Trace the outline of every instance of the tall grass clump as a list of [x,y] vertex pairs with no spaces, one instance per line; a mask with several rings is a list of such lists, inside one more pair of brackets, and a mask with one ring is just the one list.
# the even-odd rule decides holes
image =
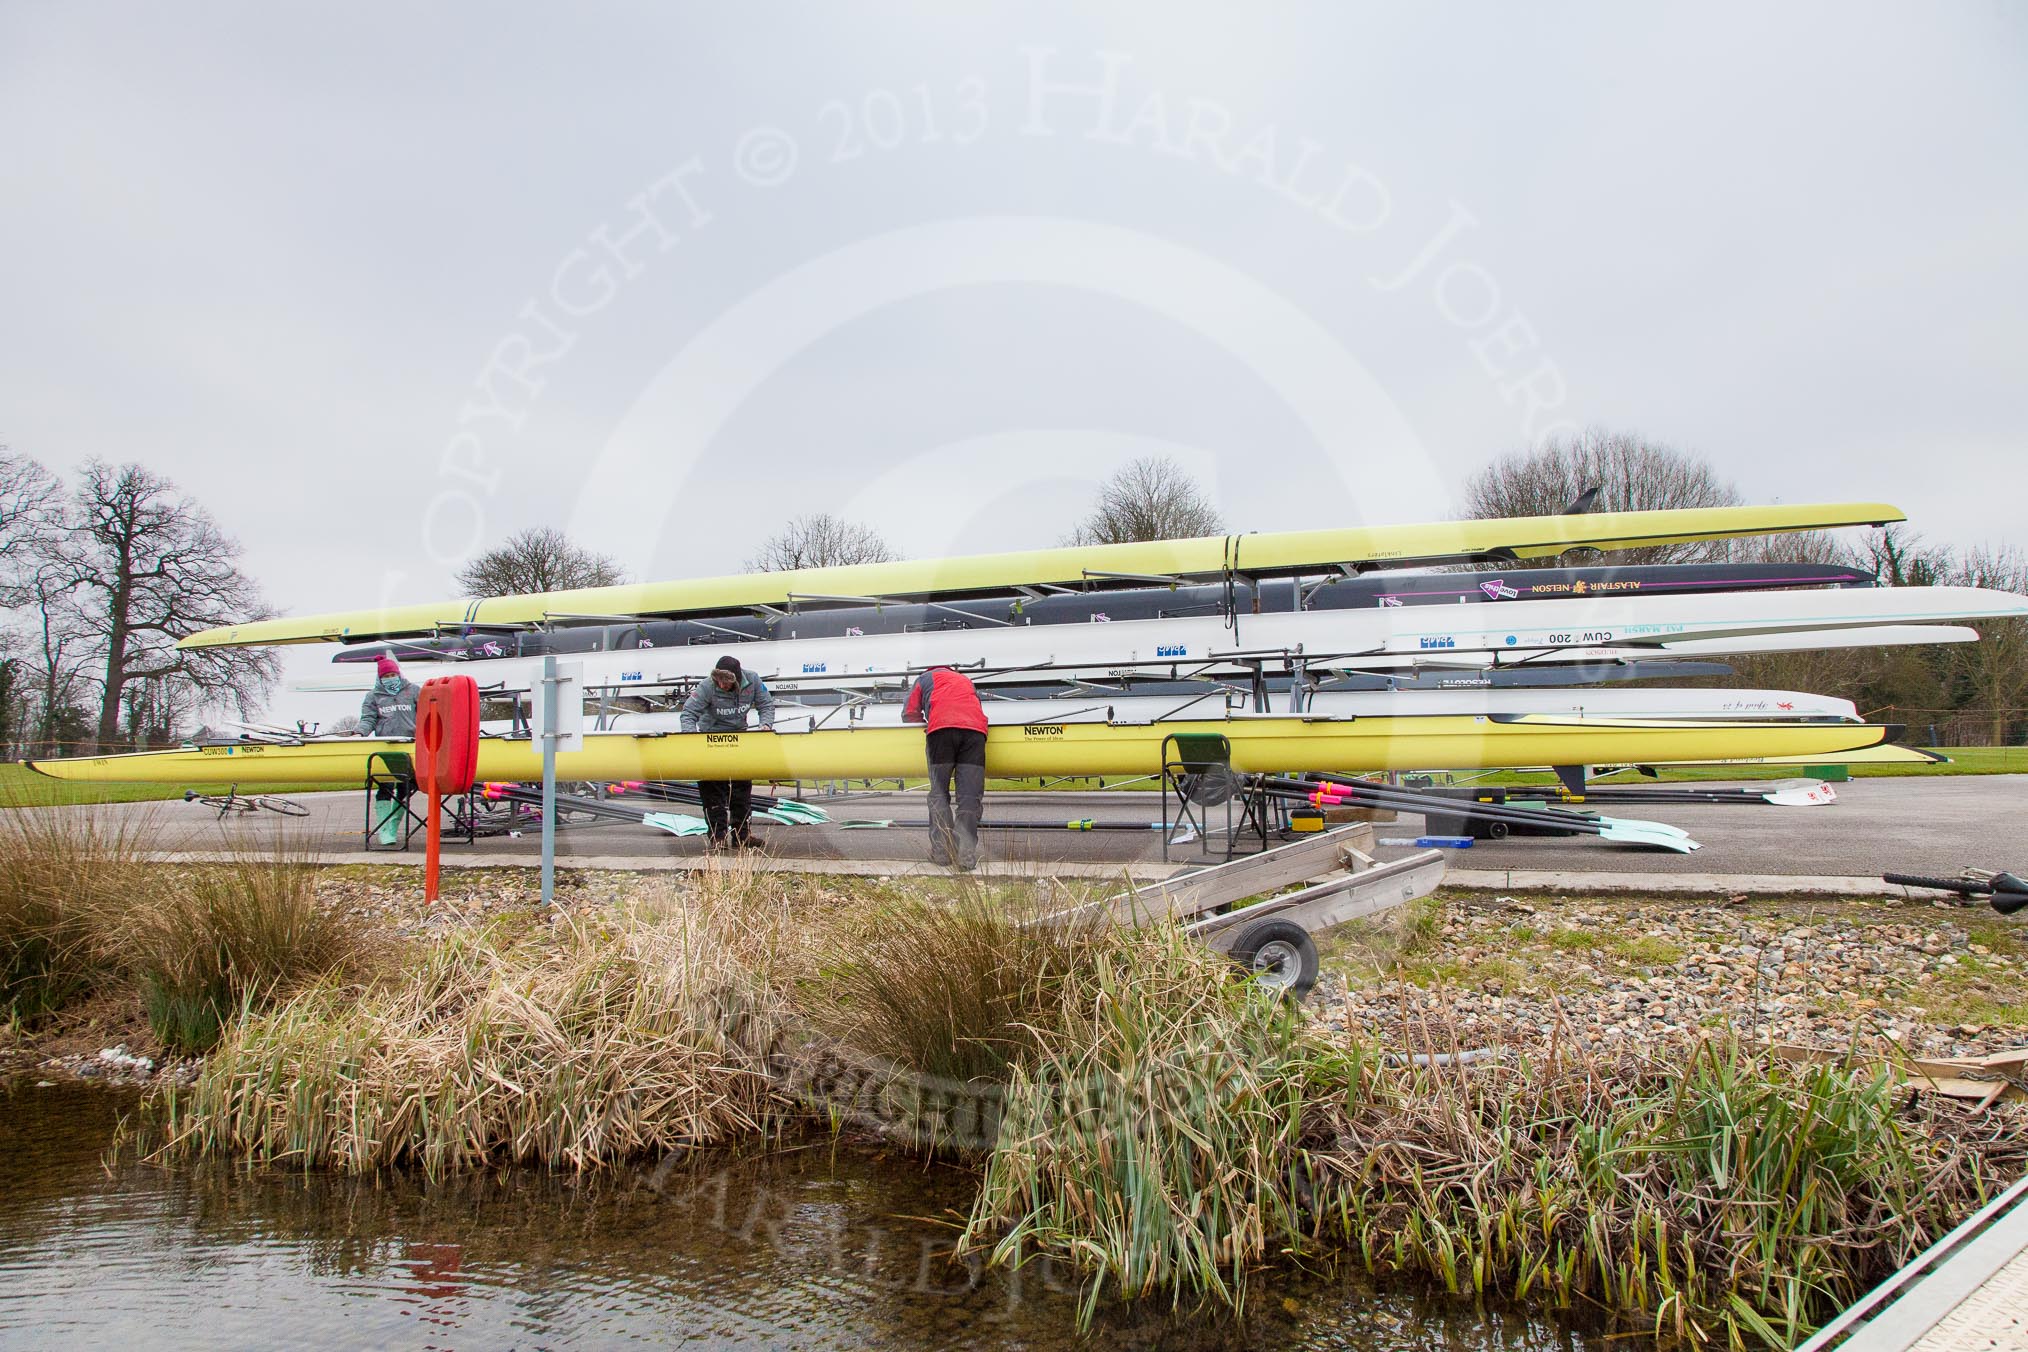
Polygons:
[[98,918],[125,900],[139,876],[138,850],[130,833],[98,814],[84,810],[61,811],[0,808],[0,1017],[9,1022],[27,1022],[58,1009],[102,980],[109,972],[95,940]]
[[1930,1120],[1908,1116],[1907,1094],[1885,1070],[1794,1065],[1731,1041],[1710,1041],[1679,1062],[1639,1058],[1515,1061],[1491,1068],[1415,1067],[1368,1056],[1333,1115],[1333,1147],[1315,1156],[1333,1229],[1370,1270],[1426,1275],[1454,1292],[1501,1295],[1605,1313],[1695,1346],[1790,1346],[1921,1249],[1969,1210],[1994,1179],[1997,1159],[1962,1149]]
[[812,1021],[838,1040],[905,1073],[957,1084],[1005,1082],[1014,1063],[1034,1053],[1039,1028],[1052,1022],[1061,1005],[1063,983],[1101,951],[1102,941],[1091,922],[1045,920],[1043,906],[1026,896],[1000,895],[974,882],[943,898],[902,897],[863,912],[809,985]]
[[318,870],[302,849],[285,841],[270,848],[241,851],[224,861],[156,875],[150,892],[101,914],[101,944],[119,958],[136,981],[150,1026],[167,1047],[191,1054],[211,1050],[235,1012],[261,1004],[336,970],[355,957],[361,942],[350,922],[319,899]]
[[558,934],[530,938],[525,922],[457,933],[429,947],[412,968],[358,990],[330,981],[235,1023],[190,1090],[163,1096],[142,1141],[169,1156],[220,1153],[297,1166],[363,1173],[391,1166],[418,1166],[432,1178],[488,1165],[537,1163],[582,1170],[641,1154],[722,1142],[769,1130],[777,1115],[768,1066],[781,1025],[770,957],[779,923],[749,880],[711,881],[703,891],[637,908],[609,920],[560,921]]
[[1107,1290],[1130,1299],[1160,1296],[1242,1303],[1250,1273],[1274,1253],[1304,1248],[1311,1168],[1303,1146],[1311,1085],[1332,1059],[1283,1002],[1236,977],[1230,961],[1164,926],[1106,932],[1100,950],[1065,976],[1049,1026],[1036,1029],[1036,1053],[1012,1067],[1003,1120],[959,1251],[987,1251],[994,1263],[1017,1265],[1038,1253],[1065,1260],[1088,1273],[1081,1320],[1088,1325]]

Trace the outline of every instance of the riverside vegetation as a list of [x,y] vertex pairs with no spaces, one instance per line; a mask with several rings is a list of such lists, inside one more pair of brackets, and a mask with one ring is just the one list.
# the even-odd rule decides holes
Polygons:
[[209,1052],[193,1083],[154,1091],[125,1147],[167,1161],[214,1154],[352,1174],[407,1167],[438,1178],[516,1163],[584,1171],[716,1144],[769,1144],[811,1130],[880,1131],[975,1167],[978,1190],[955,1247],[1010,1266],[1045,1255],[1086,1273],[1084,1320],[1116,1299],[1240,1306],[1276,1264],[1345,1262],[1461,1295],[1532,1301],[1682,1346],[1787,1346],[1918,1251],[2023,1169],[2028,1133],[2019,1110],[1918,1099],[1877,1066],[1781,1062],[1719,1027],[1667,1047],[1611,1052],[1558,1036],[1477,1059],[1401,1056],[1394,1047],[1455,1048],[1440,1002],[1417,1005],[1413,1029],[1334,1028],[1265,996],[1216,955],[1170,929],[1024,923],[1063,898],[1031,884],[829,884],[733,866],[574,905],[546,924],[520,908],[475,915],[447,906],[397,933],[333,902],[334,880],[286,852],[182,870],[143,865],[126,840],[83,817],[16,814],[0,828],[0,988],[17,1031],[87,998],[132,1000],[167,1045]]

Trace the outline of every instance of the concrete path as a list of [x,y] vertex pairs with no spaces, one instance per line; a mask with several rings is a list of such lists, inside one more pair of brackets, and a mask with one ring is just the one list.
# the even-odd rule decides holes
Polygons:
[[[2028,776],[1968,776],[1861,780],[1838,786],[1839,802],[1823,807],[1696,805],[1600,808],[1609,815],[1653,818],[1687,829],[1705,848],[1690,857],[1616,845],[1585,837],[1518,837],[1453,853],[1453,882],[1510,889],[1662,887],[1701,891],[1791,889],[1877,893],[1881,871],[1954,874],[1966,865],[2028,871]],[[1032,828],[988,830],[984,847],[994,873],[1153,877],[1197,861],[1182,850],[1164,862],[1159,831],[1072,832],[1059,824],[1074,817],[1145,824],[1161,818],[1158,794],[1113,790],[1096,793],[1008,793],[988,797],[989,821],[1032,823]],[[114,805],[99,810],[163,854],[195,855],[260,845],[286,833],[333,862],[404,862],[403,855],[360,852],[365,808],[360,792],[300,796],[312,815],[296,820],[263,814],[220,821],[199,805],[176,802]],[[927,831],[917,828],[850,830],[834,825],[761,828],[776,866],[802,871],[889,873],[927,866]],[[703,843],[623,823],[571,827],[559,836],[559,857],[567,867],[687,868],[703,862]],[[835,818],[926,820],[922,795],[889,793],[815,799]],[[450,845],[445,859],[453,865],[524,865],[535,861],[540,845],[533,833]],[[1413,836],[1423,829],[1419,818],[1409,817],[1377,834]],[[420,861],[421,837],[405,860]]]

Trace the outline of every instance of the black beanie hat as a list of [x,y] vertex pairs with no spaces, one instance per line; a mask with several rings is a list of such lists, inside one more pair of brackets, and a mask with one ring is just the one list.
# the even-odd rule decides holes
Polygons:
[[732,673],[736,679],[742,675],[741,665],[737,658],[731,655],[721,656],[715,664],[714,671],[722,670]]

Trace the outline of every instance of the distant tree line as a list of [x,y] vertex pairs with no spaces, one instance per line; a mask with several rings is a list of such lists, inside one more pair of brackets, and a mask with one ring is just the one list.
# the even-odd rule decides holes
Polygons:
[[257,587],[238,567],[242,548],[170,481],[135,464],[86,463],[68,484],[29,458],[0,447],[0,747],[11,755],[126,749],[173,743],[200,709],[219,706],[250,717],[275,681],[279,661],[270,650],[178,650],[177,639],[202,629],[270,615]]

